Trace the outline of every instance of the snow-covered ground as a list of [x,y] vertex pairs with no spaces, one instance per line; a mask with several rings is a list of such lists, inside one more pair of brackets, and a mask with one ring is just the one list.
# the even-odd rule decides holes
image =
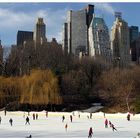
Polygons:
[[[128,122],[126,118],[127,114],[119,114],[121,113],[113,114],[106,114],[106,118],[112,122],[117,129],[118,131],[113,132],[111,128],[105,128],[104,125],[105,118],[102,112],[94,113],[93,112],[92,119],[88,119],[89,113],[81,113],[80,111],[80,118],[78,117],[79,113],[79,112],[76,111],[74,112],[73,120],[72,124],[70,121],[70,117],[73,113],[63,112],[49,112],[48,114],[48,118],[46,118],[46,114],[45,111],[39,112],[36,113],[38,113],[39,117],[38,120],[33,120],[32,115],[32,114],[36,112],[30,112],[30,125],[25,125],[25,121],[26,117],[29,113],[25,112],[25,117],[23,117],[24,113],[24,112],[17,111],[19,112],[7,112],[6,116],[4,115],[4,111],[0,111],[0,115],[2,119],[0,126],[0,137],[3,138],[25,138],[25,137],[30,135],[31,134],[33,138],[83,138],[87,138],[89,129],[91,126],[93,129],[93,137],[96,138],[132,138],[136,137],[137,133],[140,132],[140,114],[136,114],[135,116],[131,115],[131,121]],[[13,120],[13,126],[10,126],[9,121],[10,118],[14,119]],[[65,120],[66,121],[62,122],[62,115],[66,116],[65,117]],[[68,129],[66,132],[65,127],[66,122],[68,125]]]

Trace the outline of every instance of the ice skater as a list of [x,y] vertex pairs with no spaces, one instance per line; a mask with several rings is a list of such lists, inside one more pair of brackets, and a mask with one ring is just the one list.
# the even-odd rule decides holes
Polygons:
[[91,128],[90,126],[88,138],[91,138],[93,134],[92,126]]
[[108,128],[108,120],[106,118],[105,123],[105,128]]
[[0,115],[0,125],[2,120],[1,116]]
[[27,123],[30,125],[29,118],[27,115],[26,120],[25,126]]
[[13,125],[13,121],[11,117],[9,121],[9,122],[11,126]]
[[36,121],[38,118],[38,114],[36,112]]
[[33,120],[35,120],[35,114],[33,112]]
[[30,135],[25,138],[32,138],[32,135]]
[[130,112],[127,116],[127,120],[130,121]]
[[80,119],[80,114],[78,116]]
[[7,112],[6,108],[4,111],[6,117]]
[[134,138],[140,138],[140,132],[136,134],[138,135]]
[[48,111],[46,111],[46,118],[48,118]]
[[110,127],[112,127],[112,124],[110,120],[109,123]]
[[65,118],[64,114],[62,117],[62,122],[64,122]]
[[73,118],[71,114],[70,116],[70,120],[72,123]]
[[92,119],[92,113],[90,113],[90,119]]
[[66,123],[65,128],[66,132],[67,131],[68,125]]
[[78,112],[78,116],[80,119],[80,112]]
[[115,130],[117,131],[118,130],[114,127],[113,123],[111,126],[114,133],[114,129]]

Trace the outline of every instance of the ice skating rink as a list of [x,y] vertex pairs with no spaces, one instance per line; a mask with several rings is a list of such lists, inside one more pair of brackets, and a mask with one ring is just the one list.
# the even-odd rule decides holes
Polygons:
[[[119,113],[115,114],[105,114],[106,118],[105,117],[104,119],[104,114],[102,112],[96,113],[92,113],[92,119],[90,119],[86,116],[90,116],[90,113],[84,113],[76,111],[74,112],[73,121],[72,123],[70,120],[70,115],[73,115],[73,113],[63,112],[48,112],[48,118],[46,118],[46,113],[45,111],[37,112],[30,112],[29,119],[30,117],[30,125],[25,125],[27,115],[29,114],[26,111],[24,117],[24,112],[19,111],[15,112],[7,112],[6,116],[4,115],[4,111],[0,111],[0,115],[2,119],[0,126],[0,138],[24,138],[30,135],[31,134],[33,138],[87,138],[89,129],[91,126],[93,129],[93,138],[132,138],[136,137],[137,133],[140,132],[140,114],[132,115],[131,113],[131,121],[127,121],[126,117],[127,115],[126,113],[124,114]],[[104,122],[107,117],[108,121],[109,120],[112,122],[118,131],[112,131],[112,128],[109,127],[107,128],[104,127]],[[38,113],[38,120],[33,120],[33,113]],[[13,126],[10,126],[9,119],[12,118],[13,120]],[[62,117],[64,114],[65,118],[64,122],[62,122]],[[65,128],[66,122],[68,126],[67,131],[66,132]],[[80,113],[80,117],[79,119],[79,115]]]

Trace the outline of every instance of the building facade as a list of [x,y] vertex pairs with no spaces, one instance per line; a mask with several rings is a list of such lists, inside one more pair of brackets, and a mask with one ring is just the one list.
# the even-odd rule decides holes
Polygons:
[[33,41],[33,32],[27,31],[18,31],[17,36],[17,46],[22,45],[23,45],[25,41]]
[[129,32],[129,28],[127,22],[123,20],[121,16],[120,15],[115,17],[115,21],[111,29],[111,46],[113,53],[113,58],[114,64],[119,66],[120,67],[124,68],[129,66],[130,64],[131,57],[130,56],[130,45]]
[[67,52],[68,54],[68,24],[66,23],[64,23],[63,28],[63,32],[62,36],[63,34],[62,45],[63,45],[62,48],[66,54]]
[[132,61],[136,64],[140,64],[140,37],[138,38],[131,43],[131,53]]
[[135,51],[137,51],[135,43],[136,44],[137,44],[136,41],[139,37],[139,30],[138,26],[133,26],[129,27],[130,38],[130,42],[131,56],[131,60],[135,62],[137,61],[137,52]]
[[63,45],[62,45],[64,50],[67,50],[67,52],[75,55],[79,56],[80,52],[87,53],[88,53],[88,43],[89,45],[88,38],[88,29],[91,21],[92,21],[94,10],[94,5],[87,5],[89,6],[81,10],[77,11],[71,11],[73,10],[68,11],[67,20],[68,21],[64,24],[63,33]]
[[0,42],[0,64],[4,63],[3,62],[3,48],[1,43],[1,39]]
[[38,18],[35,29],[34,34],[34,39],[35,45],[39,44],[43,44],[44,41],[45,43],[46,39],[46,26],[43,20],[43,18]]
[[112,54],[110,46],[110,40],[108,27],[107,27],[103,18],[98,17],[94,17],[92,21],[88,31],[89,33],[89,55],[93,57],[99,56],[103,57],[105,61],[111,62],[112,60]]

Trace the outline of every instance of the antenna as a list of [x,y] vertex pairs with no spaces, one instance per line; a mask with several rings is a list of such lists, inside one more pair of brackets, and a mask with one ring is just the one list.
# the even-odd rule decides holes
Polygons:
[[121,19],[122,17],[122,13],[120,12],[115,12],[115,20],[117,18]]

